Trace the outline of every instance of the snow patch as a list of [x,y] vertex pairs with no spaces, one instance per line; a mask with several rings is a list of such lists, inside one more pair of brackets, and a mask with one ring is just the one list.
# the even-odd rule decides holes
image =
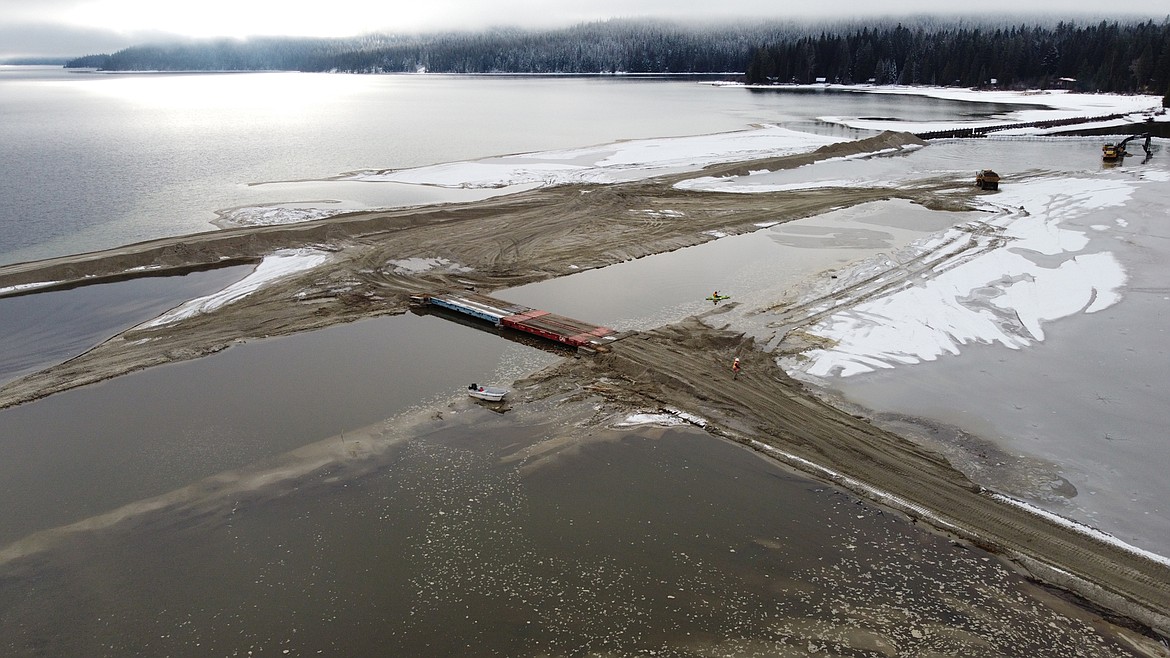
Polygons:
[[188,301],[148,322],[138,325],[139,330],[168,324],[200,314],[209,312],[252,294],[268,283],[295,273],[316,267],[328,261],[329,255],[325,252],[308,248],[277,251],[266,256],[253,272],[243,279],[216,293]]
[[323,219],[353,210],[349,208],[335,207],[331,208],[315,207],[273,206],[253,206],[230,209],[217,212],[219,216],[217,223],[235,226],[265,226],[289,224]]
[[665,407],[664,411],[677,417],[690,424],[703,428],[707,426],[708,422],[707,420],[699,416],[670,407]]
[[628,427],[648,425],[673,426],[687,424],[687,421],[675,415],[663,413],[654,414],[648,413],[640,413],[628,416],[622,421],[615,423],[614,427]]
[[49,286],[56,285],[59,281],[48,281],[44,282],[40,282],[21,284],[0,288],[0,295],[5,295],[11,293],[22,291],[35,289]]
[[772,125],[749,130],[696,136],[635,140],[592,147],[504,156],[466,162],[449,163],[404,170],[361,172],[351,175],[347,180],[382,181],[461,188],[494,188],[522,184],[558,185],[575,183],[598,184],[640,180],[667,173],[694,170],[712,164],[781,156],[810,152],[822,146],[849,140],[799,132]]
[[684,212],[673,210],[652,210],[654,209],[637,210],[631,209],[629,212],[642,215],[653,218],[680,218],[685,216]]
[[[974,224],[953,229],[911,245],[912,254],[928,254],[938,263],[929,274],[907,283],[889,294],[839,310],[805,328],[805,332],[824,339],[828,347],[809,350],[801,362],[785,358],[783,366],[815,376],[849,376],[878,369],[935,360],[944,354],[958,354],[961,346],[972,342],[997,343],[1015,350],[1044,339],[1043,324],[1076,314],[1097,312],[1118,302],[1127,279],[1124,269],[1111,252],[1081,253],[1090,244],[1085,232],[1061,227],[1061,223],[1088,210],[1122,204],[1133,193],[1133,183],[1091,179],[1061,179],[1018,184],[995,200],[1018,210],[988,224],[985,230]],[[865,271],[840,274],[843,280],[874,276],[871,263]],[[898,264],[891,262],[884,266],[893,270]]]
[[471,272],[472,268],[464,266],[441,257],[427,258],[412,258],[387,261],[387,265],[393,267],[392,272],[396,274],[418,274],[430,271],[438,271],[454,273],[462,273]]
[[762,177],[775,172],[767,172],[754,179],[752,175],[744,177],[699,177],[677,182],[674,187],[681,190],[730,193],[751,194],[833,188],[874,188],[895,187],[894,183],[885,181],[854,179],[825,180],[778,184],[770,184],[763,182]]

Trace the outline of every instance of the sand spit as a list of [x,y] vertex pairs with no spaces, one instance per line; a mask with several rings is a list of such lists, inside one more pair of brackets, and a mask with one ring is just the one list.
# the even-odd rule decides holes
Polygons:
[[[112,250],[0,267],[0,289],[49,280],[57,287],[77,286],[136,275],[178,274],[223,263],[262,262],[265,257],[283,250],[310,249],[329,254],[328,264],[271,281],[242,300],[172,322],[130,330],[65,363],[10,383],[0,390],[0,408],[160,364],[196,358],[225,349],[238,340],[290,334],[374,316],[405,312],[410,294],[442,288],[474,286],[485,291],[533,282],[706,242],[727,235],[756,231],[760,223],[790,221],[837,208],[889,198],[903,198],[932,207],[963,209],[968,181],[935,181],[907,190],[863,189],[748,195],[695,192],[676,189],[674,183],[689,176],[725,176],[745,171],[799,166],[822,159],[922,143],[910,134],[887,133],[867,140],[831,145],[806,154],[709,168],[692,174],[602,186],[570,185],[541,189],[475,203],[352,214],[302,224],[225,230],[141,243]],[[436,259],[461,265],[457,268],[411,272],[396,265],[410,259]],[[668,217],[643,213],[647,208],[675,211]]]
[[[875,138],[828,146],[809,154],[711,167],[699,172],[628,183],[550,187],[474,203],[351,214],[295,225],[233,229],[141,243],[110,251],[0,267],[0,290],[52,280],[55,286],[72,286],[126,277],[128,272],[176,274],[225,262],[256,262],[279,250],[309,248],[330,254],[328,265],[287,274],[239,300],[165,324],[132,329],[67,362],[0,387],[0,409],[154,365],[201,357],[251,338],[290,334],[374,316],[405,312],[410,294],[450,286],[474,286],[485,291],[532,282],[710,241],[716,233],[730,235],[870,201],[901,197],[932,208],[962,210],[974,188],[967,179],[923,180],[908,188],[818,189],[746,195],[682,190],[674,184],[686,178],[727,176],[802,165],[823,159],[923,144],[910,134],[886,133]],[[1170,567],[1003,502],[961,474],[939,455],[821,402],[778,369],[771,358],[747,339],[693,321],[625,338],[608,353],[569,361],[524,381],[526,403],[573,391],[637,409],[676,408],[706,419],[708,432],[757,448],[803,471],[806,460],[839,484],[982,547],[1002,553],[1038,578],[1170,636]],[[395,265],[413,259],[437,259],[460,267],[409,271]],[[744,360],[745,372],[733,381],[728,368],[734,355]],[[670,213],[645,213],[646,209],[670,209]]]

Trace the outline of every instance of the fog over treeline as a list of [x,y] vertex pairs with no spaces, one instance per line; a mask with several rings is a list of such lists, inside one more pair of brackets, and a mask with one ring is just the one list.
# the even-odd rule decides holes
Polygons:
[[358,38],[263,38],[180,42],[130,47],[111,54],[92,55],[68,61],[68,67],[90,67],[110,71],[208,71],[281,70],[313,72],[382,73],[418,72],[480,74],[733,73],[755,84],[819,82],[982,86],[994,83],[1005,88],[1064,86],[1090,91],[1170,93],[1170,17],[1161,20],[1059,21],[1050,18],[1025,21],[928,18],[811,24],[770,22],[701,26],[650,20],[613,20],[545,30],[506,28],[481,31],[404,35],[371,35]]

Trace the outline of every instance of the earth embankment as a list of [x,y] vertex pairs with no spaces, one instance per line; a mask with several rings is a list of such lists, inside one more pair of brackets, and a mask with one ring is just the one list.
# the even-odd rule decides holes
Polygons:
[[[1170,566],[1007,502],[967,479],[938,454],[815,399],[742,336],[709,328],[695,319],[681,324],[633,335],[613,344],[611,350],[591,358],[570,361],[535,378],[545,390],[563,390],[573,384],[603,382],[593,387],[610,398],[643,408],[678,408],[703,417],[708,432],[754,447],[793,466],[835,482],[972,543],[1011,558],[1037,578],[1066,589],[1098,605],[1144,623],[1165,635],[1170,632]],[[743,362],[743,371],[734,378],[730,366],[736,356]]]
[[[791,221],[840,207],[897,197],[932,206],[961,205],[966,186],[959,192],[952,181],[935,181],[905,191],[887,188],[823,189],[748,195],[698,192],[676,189],[674,182],[684,177],[727,173],[727,166],[706,171],[624,184],[558,186],[471,203],[348,214],[301,224],[225,230],[157,240],[105,251],[0,267],[0,289],[53,281],[53,285],[28,291],[92,284],[132,276],[163,276],[230,263],[257,262],[277,250],[308,247],[331,253],[328,264],[271,282],[242,300],[173,323],[131,329],[62,364],[0,387],[0,408],[160,364],[196,358],[225,349],[238,340],[291,334],[374,316],[405,312],[410,295],[449,287],[474,287],[486,291],[543,280],[715,240],[713,233],[734,234],[757,230],[758,224]],[[818,152],[750,164],[753,170],[796,166],[816,159],[887,148],[899,142],[918,143],[910,134],[887,134],[875,138],[826,147]],[[436,259],[453,265],[420,273],[399,268],[394,264],[409,259]]]

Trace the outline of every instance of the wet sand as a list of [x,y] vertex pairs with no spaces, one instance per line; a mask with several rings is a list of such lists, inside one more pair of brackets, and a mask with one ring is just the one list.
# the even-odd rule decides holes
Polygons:
[[[177,271],[225,260],[257,259],[277,248],[317,245],[334,253],[331,265],[280,281],[239,303],[171,325],[127,332],[68,362],[11,383],[0,389],[0,406],[8,406],[150,366],[214,353],[242,338],[284,334],[405,310],[409,293],[472,284],[486,290],[569,274],[568,266],[593,268],[714,239],[702,231],[747,232],[763,221],[790,220],[835,208],[885,198],[906,198],[932,208],[964,210],[969,181],[924,180],[911,189],[826,190],[750,195],[684,192],[671,187],[676,178],[600,187],[564,186],[466,205],[350,215],[301,225],[225,231],[147,243],[101,253],[0,268],[0,287],[43,281],[95,281],[146,265]],[[1170,632],[1170,568],[998,501],[932,452],[820,402],[787,377],[747,339],[693,322],[634,335],[616,344],[609,353],[572,360],[520,383],[526,405],[568,394],[634,409],[674,406],[711,419],[706,431],[730,439],[945,531],[976,546],[1006,556],[1039,580],[1068,590],[1101,607],[1166,634]],[[810,155],[715,168],[700,176],[794,166],[818,159],[917,142],[908,135],[886,135],[871,140],[829,147]],[[472,268],[470,273],[393,273],[385,267],[390,259],[437,257]],[[1,559],[29,558],[58,544],[50,536],[6,548]],[[290,457],[298,474],[313,473],[344,454]],[[745,375],[731,381],[725,368],[734,354],[746,360]],[[665,208],[682,214],[668,223],[637,211]]]

